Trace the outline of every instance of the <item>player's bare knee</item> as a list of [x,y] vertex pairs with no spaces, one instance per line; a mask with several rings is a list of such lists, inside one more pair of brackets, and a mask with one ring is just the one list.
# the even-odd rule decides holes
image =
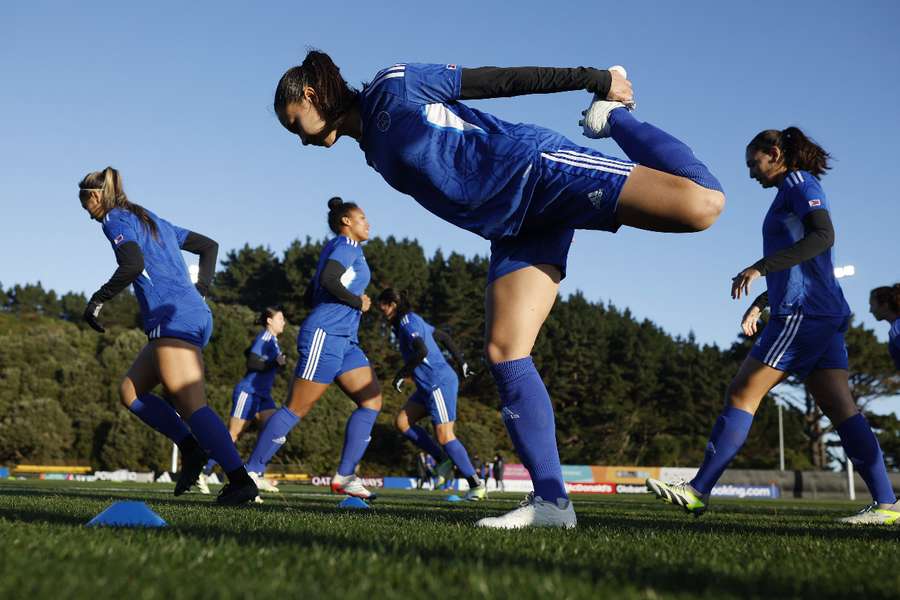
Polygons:
[[405,411],[400,411],[395,418],[394,422],[395,426],[401,433],[406,431],[409,429],[410,425],[408,418]]
[[130,378],[126,377],[120,382],[119,391],[120,401],[122,405],[129,409],[137,397],[135,388]]
[[508,348],[502,345],[492,341],[489,341],[485,343],[484,352],[485,357],[491,365],[510,360],[510,353]]
[[443,446],[447,444],[455,439],[455,434],[451,431],[447,431],[443,429],[439,429],[436,431],[439,444]]
[[696,185],[692,191],[689,215],[687,224],[695,231],[702,231],[712,226],[719,217],[724,209],[725,197],[723,193],[719,191],[701,187]]

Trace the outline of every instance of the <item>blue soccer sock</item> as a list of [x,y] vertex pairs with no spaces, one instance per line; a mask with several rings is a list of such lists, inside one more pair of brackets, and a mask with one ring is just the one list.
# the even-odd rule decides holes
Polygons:
[[447,454],[458,468],[461,475],[467,479],[475,475],[475,469],[465,448],[458,439],[454,439],[443,446]]
[[266,467],[272,458],[285,442],[288,434],[300,422],[300,417],[296,415],[285,406],[276,411],[268,420],[259,435],[255,446],[246,466],[249,471],[261,474],[265,473]]
[[863,479],[876,502],[883,504],[894,504],[897,499],[888,476],[882,452],[878,440],[867,421],[860,412],[844,421],[836,428],[844,448],[854,467]]
[[129,410],[150,427],[166,436],[176,444],[180,444],[191,432],[185,423],[171,405],[160,397],[149,393],[142,395],[133,401]]
[[625,107],[612,110],[609,116],[612,137],[631,160],[647,167],[689,179],[706,188],[719,191],[724,191],[719,182],[686,144],[651,124],[638,121]]
[[371,440],[371,431],[378,415],[378,411],[362,407],[358,407],[351,415],[346,426],[344,444],[339,465],[337,471],[338,475],[345,476],[352,475],[357,465],[362,458]]
[[690,483],[693,488],[702,494],[709,494],[713,487],[746,440],[753,421],[753,414],[729,405],[724,410],[716,420],[706,448],[704,460],[696,476]]
[[201,448],[217,462],[221,465],[225,472],[229,473],[244,466],[228,431],[224,424],[215,412],[208,406],[203,406],[188,418],[188,423]]
[[427,432],[421,427],[417,425],[413,425],[403,432],[404,436],[435,459],[438,463],[445,461],[446,457],[442,449]]
[[491,370],[498,387],[502,408],[502,416],[516,451],[531,475],[536,496],[548,501],[555,501],[560,498],[568,498],[564,484],[556,440],[554,415],[549,395],[531,357],[493,364]]
[[210,458],[203,470],[203,473],[208,476],[212,473],[214,468],[217,463],[214,459]]

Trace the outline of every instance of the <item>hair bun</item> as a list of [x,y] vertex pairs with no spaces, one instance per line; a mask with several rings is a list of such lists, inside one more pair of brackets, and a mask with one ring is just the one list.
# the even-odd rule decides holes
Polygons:
[[331,197],[327,203],[329,210],[334,210],[338,208],[345,203],[343,201],[340,197]]

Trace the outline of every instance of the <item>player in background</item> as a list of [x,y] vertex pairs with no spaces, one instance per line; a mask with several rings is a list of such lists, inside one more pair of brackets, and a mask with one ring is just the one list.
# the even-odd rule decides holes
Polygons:
[[269,461],[286,441],[286,436],[310,410],[334,381],[358,406],[347,422],[344,444],[338,469],[331,482],[332,492],[366,499],[375,498],[354,473],[371,439],[371,431],[382,405],[381,393],[377,378],[358,342],[357,332],[362,313],[369,310],[371,301],[364,292],[370,280],[370,271],[361,246],[369,237],[369,224],[363,211],[357,204],[332,197],[328,203],[328,224],[335,237],[326,243],[320,256],[315,275],[307,291],[307,298],[312,309],[300,328],[297,341],[299,356],[287,403],[270,417],[259,436],[256,446],[247,464],[247,469],[261,477]]
[[821,410],[833,423],[848,457],[867,485],[874,502],[857,514],[840,520],[846,523],[869,524],[893,524],[900,516],[900,509],[889,479],[878,440],[853,400],[848,383],[848,357],[844,338],[850,319],[850,311],[834,273],[831,251],[835,239],[828,201],[819,181],[829,168],[830,155],[795,126],[782,130],[765,130],[756,135],[746,148],[746,162],[750,176],[764,188],[774,188],[778,191],[765,217],[762,228],[764,257],[732,279],[731,294],[736,300],[748,294],[753,281],[765,275],[768,290],[755,299],[742,318],[742,329],[748,337],[756,333],[760,312],[769,305],[770,320],[726,391],[725,407],[713,427],[701,467],[693,481],[671,484],[648,478],[647,488],[661,499],[698,516],[707,509],[712,488],[746,440],[755,413],[766,394],[791,373],[803,381]]
[[[149,340],[137,356],[121,383],[119,390],[123,405],[150,427],[165,435],[178,446],[182,454],[182,469],[175,487],[175,496],[183,494],[195,484],[209,455],[222,465],[229,481],[217,497],[218,504],[231,505],[252,501],[257,495],[257,487],[248,474],[222,421],[206,403],[202,352],[212,333],[212,314],[204,300],[215,271],[218,245],[209,238],[174,225],[129,200],[124,191],[118,170],[108,167],[102,171],[88,173],[79,184],[79,200],[92,219],[101,223],[103,232],[112,245],[118,265],[110,280],[91,296],[83,316],[90,326],[101,333],[105,331],[99,321],[103,304],[131,284],[139,305],[144,328]],[[181,250],[200,255],[197,287],[192,284]],[[175,408],[151,391],[159,384],[174,401]]]
[[[447,362],[438,344],[447,348],[464,379],[473,374],[449,334],[433,327],[413,311],[405,295],[392,288],[386,288],[377,299],[378,307],[391,327],[405,364],[393,379],[394,388],[400,393],[406,378],[413,377],[416,389],[396,416],[395,425],[404,436],[430,455],[439,463],[437,487],[441,485],[455,464],[470,486],[464,500],[483,500],[486,496],[486,487],[482,478],[477,475],[466,449],[456,437],[454,431],[459,380],[457,374]],[[437,442],[416,422],[430,414],[437,438]]]
[[[264,327],[245,351],[246,361],[246,373],[234,388],[232,398],[233,404],[228,425],[229,433],[235,443],[250,420],[255,419],[261,429],[277,408],[271,396],[271,391],[277,371],[282,369],[286,363],[286,357],[279,346],[277,337],[283,332],[286,322],[281,307],[265,307],[258,317],[258,323]],[[210,458],[198,481],[198,487],[202,493],[209,494],[208,479],[216,462]],[[269,480],[250,472],[260,491],[278,492],[277,486]]]
[[870,294],[870,311],[877,321],[887,321],[891,324],[889,332],[889,339],[888,344],[889,352],[897,369],[900,370],[900,282],[890,286],[883,286],[873,289]]
[[[407,194],[440,218],[492,241],[487,291],[485,352],[500,394],[503,418],[517,452],[531,475],[535,490],[520,507],[503,516],[481,519],[476,525],[489,528],[575,527],[577,518],[563,483],[550,396],[531,358],[533,344],[556,299],[575,228],[615,232],[622,225],[663,232],[694,232],[708,228],[718,217],[725,203],[720,183],[683,142],[632,115],[633,88],[621,71],[586,68],[465,68],[452,64],[396,64],[380,71],[359,91],[348,86],[328,54],[313,50],[307,54],[302,64],[285,71],[275,91],[274,109],[283,127],[307,145],[330,147],[343,135],[356,139],[368,162],[394,189]],[[551,130],[528,124],[513,124],[470,107],[460,101],[587,89],[595,95],[582,124],[587,137],[612,137],[630,158],[613,158],[577,144]]]

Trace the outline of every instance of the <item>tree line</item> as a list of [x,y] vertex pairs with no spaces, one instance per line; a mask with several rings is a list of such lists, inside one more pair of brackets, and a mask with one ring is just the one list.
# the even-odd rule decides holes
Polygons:
[[[700,463],[711,426],[722,405],[725,389],[753,342],[739,335],[728,349],[669,334],[649,320],[638,320],[626,309],[589,300],[577,293],[558,301],[538,339],[532,356],[553,398],[562,461],[569,464],[626,464],[694,466]],[[147,338],[140,329],[137,302],[129,292],[104,305],[103,320],[108,332],[99,336],[81,321],[85,295],[71,292],[60,295],[38,283],[0,287],[0,463],[76,462],[104,469],[166,470],[172,448],[165,439],[144,426],[117,402],[118,382]],[[483,298],[488,259],[438,252],[428,258],[416,240],[372,239],[364,248],[373,278],[367,293],[374,298],[386,286],[406,291],[417,313],[452,335],[478,373],[461,384],[457,432],[471,452],[486,458],[498,450],[515,459],[498,411],[499,398],[481,353],[484,324]],[[295,240],[280,256],[265,247],[246,246],[226,253],[209,298],[215,321],[214,334],[204,354],[209,404],[225,418],[231,408],[231,389],[244,373],[244,351],[258,331],[255,314],[265,306],[281,305],[290,324],[279,340],[292,365],[296,360],[296,330],[308,312],[302,297],[315,270],[323,241]],[[366,474],[398,474],[412,471],[414,450],[392,427],[393,416],[407,399],[387,385],[401,363],[386,324],[373,309],[361,319],[359,340],[383,384],[384,405],[362,468]],[[295,430],[272,464],[315,474],[331,472],[340,453],[345,419],[354,407],[334,386]],[[790,380],[775,391],[783,404],[787,469],[824,468],[844,455],[828,441],[829,425],[811,403],[800,382]],[[853,394],[864,410],[875,399],[900,393],[900,380],[884,347],[871,331],[857,324],[847,333]],[[747,444],[734,463],[734,467],[775,468],[778,464],[778,423],[775,403],[770,398],[761,405]],[[900,422],[896,417],[867,414],[877,428],[890,468],[900,469]],[[279,402],[286,396],[292,368],[278,374],[272,396]],[[242,455],[249,453],[257,435],[253,428],[238,441]]]

